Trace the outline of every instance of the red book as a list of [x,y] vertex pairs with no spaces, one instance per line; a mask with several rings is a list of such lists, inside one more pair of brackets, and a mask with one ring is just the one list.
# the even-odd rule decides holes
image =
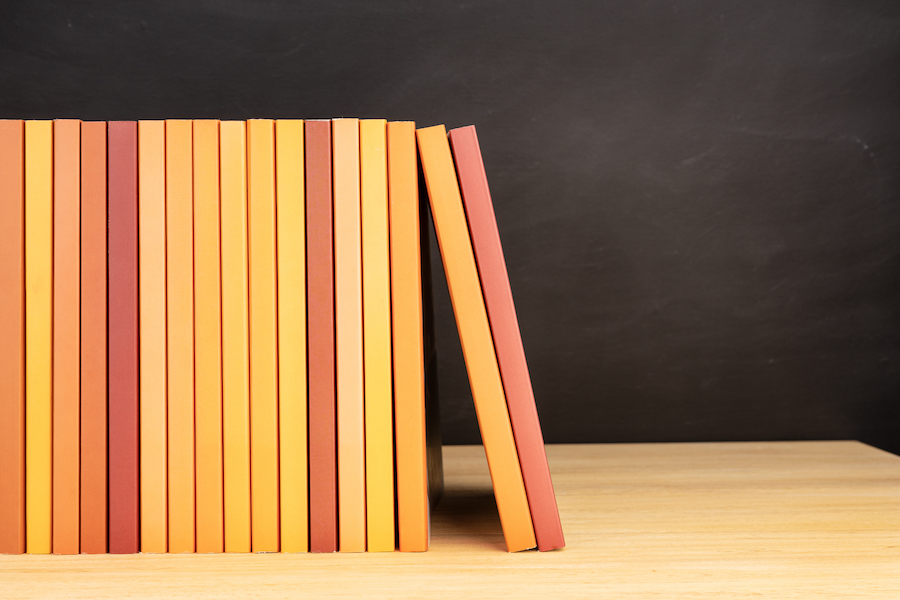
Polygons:
[[504,389],[538,547],[542,551],[562,548],[565,544],[545,451],[542,435],[499,234],[479,145],[474,126],[451,130],[449,134],[470,233]]
[[139,444],[138,403],[139,375],[138,261],[137,124],[133,121],[109,122],[108,131],[108,346],[109,474],[109,553],[139,553]]
[[333,219],[331,148],[331,121],[305,121],[306,147],[307,308],[308,322],[308,387],[310,551],[315,552],[336,552],[338,548],[336,457],[336,408],[334,302]]

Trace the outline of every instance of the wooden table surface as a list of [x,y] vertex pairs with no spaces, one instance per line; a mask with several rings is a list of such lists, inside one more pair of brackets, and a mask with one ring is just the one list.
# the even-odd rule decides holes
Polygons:
[[900,458],[857,442],[832,442],[572,445],[549,446],[548,452],[568,547],[556,552],[506,554],[481,446],[444,448],[447,491],[434,516],[432,549],[426,553],[267,555],[0,556],[0,598],[332,598],[702,598],[900,598]]

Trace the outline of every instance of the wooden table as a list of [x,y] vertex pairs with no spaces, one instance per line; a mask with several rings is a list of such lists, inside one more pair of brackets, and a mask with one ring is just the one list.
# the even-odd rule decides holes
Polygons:
[[556,552],[505,553],[482,447],[446,447],[445,454],[447,492],[434,517],[432,550],[422,554],[242,555],[0,556],[0,598],[311,598],[334,597],[359,598],[689,598],[900,598],[900,458],[857,442],[838,442],[572,445],[550,446],[548,452],[568,547]]

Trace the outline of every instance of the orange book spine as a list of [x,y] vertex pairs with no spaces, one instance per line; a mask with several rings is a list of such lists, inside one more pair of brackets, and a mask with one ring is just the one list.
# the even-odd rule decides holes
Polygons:
[[139,156],[139,180],[140,374],[140,475],[141,551],[147,553],[163,553],[167,551],[166,391],[166,313],[165,144],[165,121],[139,121],[138,126]]
[[424,358],[419,206],[415,127],[414,122],[390,122],[387,126],[388,180],[389,197],[392,333],[396,452],[397,506],[400,551],[424,551],[428,549],[428,494],[426,452]]
[[337,423],[339,549],[343,552],[362,552],[366,550],[366,501],[363,360],[362,272],[360,202],[359,119],[334,119],[332,123],[333,150],[335,326],[336,344],[336,387]]
[[79,554],[80,362],[80,122],[76,120],[57,120],[54,125],[53,279],[53,508],[53,553],[58,554]]
[[248,281],[246,156],[246,124],[242,121],[223,121],[220,125],[221,204],[222,322],[224,511],[224,543],[226,552],[249,552],[251,548],[249,395]]
[[24,122],[20,120],[0,120],[0,413],[3,417],[0,421],[0,554],[25,553],[25,449],[24,270]]
[[82,553],[105,553],[107,549],[108,516],[107,505],[107,263],[107,122],[83,122],[81,129],[81,363],[81,414],[80,549]]
[[220,233],[219,223],[220,209],[219,176],[219,122],[215,120],[194,120],[193,125],[194,245],[195,343],[196,524],[197,552],[224,552],[222,429]]
[[536,547],[535,536],[491,333],[457,179],[445,128],[441,125],[417,130],[417,139],[437,236],[479,423],[507,548],[511,552]]
[[275,204],[274,121],[266,119],[255,119],[248,122],[249,253],[250,321],[251,505],[252,545],[254,552],[275,552],[279,551],[278,468],[278,399]]
[[192,142],[192,122],[185,120],[168,120],[166,124],[166,219],[167,335],[167,375],[168,395],[167,399],[168,487],[168,550],[172,553],[195,552],[194,366],[193,229]]

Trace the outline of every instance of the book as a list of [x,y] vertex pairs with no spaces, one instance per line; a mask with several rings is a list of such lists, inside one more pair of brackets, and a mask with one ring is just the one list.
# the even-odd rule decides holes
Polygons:
[[220,258],[219,126],[218,120],[195,120],[193,124],[194,288],[194,333],[195,391],[196,551],[206,553],[224,551],[222,427],[221,313]]
[[0,421],[0,554],[20,554],[25,552],[25,365],[24,330],[25,324],[24,264],[24,122],[20,120],[0,120],[0,414],[5,415]]
[[306,371],[306,297],[304,153],[302,120],[277,120],[275,124],[277,244],[278,368],[280,531],[282,552],[308,552],[307,384]]
[[139,553],[139,389],[138,240],[137,123],[133,121],[113,121],[108,124],[108,330],[108,344],[109,492],[109,553]]
[[332,138],[330,121],[308,120],[305,124],[305,140],[307,283],[308,387],[310,551],[315,552],[334,552],[338,550],[335,378],[334,282],[333,241],[332,157],[331,152]]
[[440,125],[417,130],[417,140],[435,227],[464,357],[507,548],[510,552],[534,548],[536,543],[501,379],[458,184],[445,128]]
[[557,549],[565,545],[530,378],[499,234],[477,135],[474,126],[450,130],[449,135],[471,237],[505,393],[538,547],[542,551]]
[[80,549],[82,553],[98,554],[107,552],[108,523],[107,440],[108,425],[107,364],[107,122],[82,122],[81,131],[81,321],[80,374],[81,389],[80,512]]
[[428,495],[425,416],[425,377],[419,208],[415,122],[389,122],[387,126],[387,151],[389,202],[392,335],[396,452],[396,474],[398,535],[400,551],[420,552],[428,549]]
[[166,120],[166,275],[167,329],[167,462],[168,510],[168,552],[173,553],[190,553],[195,551],[196,531],[195,506],[195,437],[194,366],[193,224],[192,122],[188,120]]
[[220,128],[222,310],[222,362],[224,497],[224,535],[226,552],[251,552],[250,497],[249,362],[248,270],[247,227],[246,144],[246,124],[242,121],[221,121]]
[[334,252],[335,306],[337,427],[339,548],[343,552],[364,552],[366,548],[366,489],[363,367],[362,259],[361,254],[359,120],[354,118],[333,119]]
[[53,487],[52,545],[54,554],[79,554],[80,415],[80,120],[56,120],[54,124],[53,167],[53,447]]
[[250,347],[251,505],[252,548],[254,552],[277,552],[279,548],[278,475],[278,388],[276,255],[274,135],[274,121],[267,119],[248,120],[248,191]]
[[26,543],[27,553],[50,554],[52,547],[52,348],[53,174],[53,122],[30,120],[25,122],[25,320],[25,375]]

